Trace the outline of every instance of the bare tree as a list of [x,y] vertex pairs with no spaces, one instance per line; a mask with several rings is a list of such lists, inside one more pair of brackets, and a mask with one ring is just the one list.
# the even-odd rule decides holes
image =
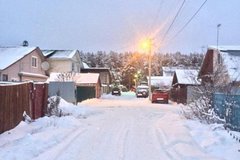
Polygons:
[[193,93],[192,93],[195,98],[188,106],[188,107],[183,109],[184,114],[186,118],[196,118],[200,120],[202,122],[208,123],[223,122],[216,114],[214,111],[213,104],[213,93],[220,92],[226,93],[230,93],[232,89],[232,84],[230,83],[228,74],[226,70],[226,68],[223,64],[219,64],[213,72],[212,74],[206,75],[205,75],[204,79],[206,80],[199,86],[194,87]]
[[73,81],[73,79],[76,74],[75,72],[65,72],[63,73],[59,73],[56,78],[57,81],[63,81],[61,82],[69,81]]

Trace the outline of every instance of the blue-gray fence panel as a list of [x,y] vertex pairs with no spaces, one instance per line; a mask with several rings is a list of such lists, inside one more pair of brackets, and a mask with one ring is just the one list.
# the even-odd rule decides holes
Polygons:
[[228,95],[220,93],[215,93],[213,96],[213,103],[215,112],[222,118],[225,118],[226,120],[227,125],[232,129],[235,130],[240,131],[240,95]]
[[68,102],[76,104],[76,87],[74,82],[50,82],[49,85],[49,96],[53,96],[57,95],[58,91],[60,96],[61,97]]

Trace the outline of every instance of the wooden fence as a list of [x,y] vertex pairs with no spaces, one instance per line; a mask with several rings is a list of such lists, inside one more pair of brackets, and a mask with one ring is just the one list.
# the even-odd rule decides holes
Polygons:
[[47,106],[48,90],[48,86],[47,84],[23,83],[22,84],[0,85],[0,133],[13,128],[23,119],[23,113],[25,110],[27,114],[33,119],[35,119],[43,116],[46,112]]

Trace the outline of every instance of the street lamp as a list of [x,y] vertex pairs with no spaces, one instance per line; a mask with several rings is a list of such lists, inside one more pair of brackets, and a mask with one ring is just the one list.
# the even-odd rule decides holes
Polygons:
[[141,45],[142,49],[143,49],[148,52],[148,72],[149,76],[148,74],[149,79],[148,77],[149,83],[148,81],[149,95],[149,100],[151,100],[151,67],[152,55],[151,51],[152,53],[152,48],[153,42],[152,44],[152,39],[148,38],[144,40]]

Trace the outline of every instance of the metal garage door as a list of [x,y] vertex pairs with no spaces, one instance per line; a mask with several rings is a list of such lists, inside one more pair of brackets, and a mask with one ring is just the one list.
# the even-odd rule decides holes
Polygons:
[[88,87],[84,86],[78,86],[77,89],[77,101],[80,102],[87,99],[94,98],[95,98],[95,94],[96,90],[95,92],[95,87],[87,86]]

